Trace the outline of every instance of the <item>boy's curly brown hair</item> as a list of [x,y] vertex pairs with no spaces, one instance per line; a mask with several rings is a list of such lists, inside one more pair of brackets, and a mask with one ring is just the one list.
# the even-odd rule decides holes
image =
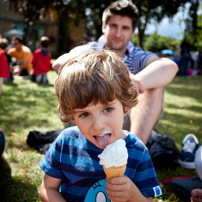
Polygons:
[[96,104],[100,101],[103,105],[113,101],[113,100],[118,99],[122,103],[124,112],[133,107],[137,104],[137,92],[133,86],[131,82],[128,69],[119,56],[115,53],[111,51],[107,50],[101,51],[92,51],[79,54],[76,56],[69,55],[68,61],[62,65],[58,73],[55,83],[55,90],[59,103],[58,107],[58,111],[61,121],[66,122],[72,119],[74,109],[79,108],[84,108],[91,104]]

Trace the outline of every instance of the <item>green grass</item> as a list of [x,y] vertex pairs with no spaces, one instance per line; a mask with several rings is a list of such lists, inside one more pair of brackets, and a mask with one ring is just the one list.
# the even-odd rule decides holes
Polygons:
[[[39,194],[39,187],[44,174],[39,168],[38,163],[43,156],[30,148],[26,143],[27,136],[30,131],[35,130],[42,132],[64,128],[62,123],[61,123],[57,114],[57,102],[55,97],[53,84],[56,76],[55,72],[51,71],[48,74],[50,85],[39,85],[28,80],[24,79],[15,79],[13,83],[9,82],[3,85],[0,101],[0,128],[2,128],[6,137],[6,146],[3,155],[0,159],[0,202],[6,202],[10,201],[15,202],[25,202],[40,201]],[[193,133],[198,137],[200,143],[202,144],[202,77],[198,76],[196,77],[176,77],[170,85],[166,86],[165,95],[165,107],[164,114],[157,127],[158,131],[171,136],[174,140],[180,151],[181,143],[186,134]],[[189,175],[196,174],[194,170],[189,170],[178,166],[176,170],[169,169],[157,171],[159,181],[172,177],[182,175]],[[164,192],[163,196],[161,197],[162,201],[183,201],[170,187],[161,184]],[[154,199],[156,202],[158,199]]]

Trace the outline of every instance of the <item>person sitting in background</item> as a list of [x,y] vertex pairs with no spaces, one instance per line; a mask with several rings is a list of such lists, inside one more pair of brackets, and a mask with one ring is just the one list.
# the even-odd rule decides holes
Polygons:
[[11,59],[11,57],[8,53],[8,47],[9,43],[7,39],[5,38],[1,38],[0,41],[0,47],[3,51],[4,49],[5,55],[6,53],[7,60],[9,67],[10,75],[10,79],[13,80],[13,75],[12,70],[13,72],[13,66],[15,66],[15,64]]
[[29,76],[29,74],[32,69],[31,58],[32,60],[32,53],[30,49],[27,46],[23,45],[23,40],[21,36],[14,36],[12,39],[12,43],[14,47],[8,50],[8,54],[9,54],[13,57],[15,57],[17,65],[19,65],[14,68],[13,73],[14,75],[23,76]]
[[47,72],[50,71],[52,65],[51,64],[51,55],[48,51],[47,49],[49,45],[49,38],[45,36],[42,36],[40,40],[40,48],[34,51],[33,57],[31,61],[31,62],[33,65],[33,71],[32,80],[37,82],[38,83],[48,83]]
[[6,56],[4,51],[0,48],[0,93],[1,95],[1,91],[4,80],[4,78],[10,78],[9,68]]
[[[104,11],[102,18],[102,29],[103,35],[99,38],[97,42],[90,42],[85,45],[76,47],[69,52],[72,53],[79,54],[77,53],[93,50],[102,50],[103,48],[112,50],[120,56],[130,71],[130,76],[137,91],[141,93],[139,97],[139,102],[137,106],[131,109],[129,115],[125,117],[123,128],[131,132],[136,135],[146,144],[153,130],[163,114],[164,98],[164,87],[172,81],[178,70],[178,66],[172,61],[166,58],[160,58],[155,54],[150,52],[144,51],[140,47],[136,47],[131,41],[135,35],[136,27],[138,23],[138,16],[139,16],[137,7],[130,1],[126,0],[113,1]],[[53,69],[57,72],[62,64],[65,62],[69,53],[66,53],[58,58],[53,64]]]

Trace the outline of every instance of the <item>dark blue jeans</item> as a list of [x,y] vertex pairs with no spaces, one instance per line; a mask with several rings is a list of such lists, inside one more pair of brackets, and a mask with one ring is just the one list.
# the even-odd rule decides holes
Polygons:
[[179,64],[179,75],[182,76],[186,76],[187,74],[188,69],[189,59],[184,57],[183,55],[180,59]]

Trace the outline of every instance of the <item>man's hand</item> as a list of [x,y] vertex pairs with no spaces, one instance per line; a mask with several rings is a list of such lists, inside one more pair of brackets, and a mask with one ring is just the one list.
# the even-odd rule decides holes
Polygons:
[[28,60],[27,62],[27,60],[17,59],[16,62],[20,67],[22,69],[27,69]]
[[141,82],[135,79],[135,75],[131,73],[130,72],[130,77],[134,87],[137,91],[139,93],[144,93],[145,89],[146,90],[141,83]]

